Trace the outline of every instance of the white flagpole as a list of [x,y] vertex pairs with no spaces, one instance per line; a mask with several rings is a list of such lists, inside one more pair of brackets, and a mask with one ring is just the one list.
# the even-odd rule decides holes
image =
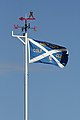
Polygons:
[[28,41],[27,36],[27,32],[25,32],[25,43],[24,56],[25,57],[24,60],[25,60],[24,63],[24,69],[25,67],[24,73],[25,71],[24,80],[24,120],[28,120],[28,61],[27,57],[28,55],[28,51],[27,46],[28,42],[27,39]]
[[[12,30],[12,35],[13,37],[17,37],[20,41],[21,42],[24,44],[24,120],[28,120],[28,57],[27,59],[28,53],[28,47],[27,49],[28,44],[27,31],[25,32],[25,36],[14,35]],[[25,41],[22,39],[23,37],[25,40]]]
[[[25,36],[23,35],[24,36],[18,35],[14,35],[12,30],[12,35],[13,37],[17,37],[20,41],[22,44],[23,42],[24,48],[24,120],[28,120],[28,43],[27,30],[31,27],[27,23],[28,20],[35,20],[34,15],[33,17],[33,13],[31,10],[29,17],[30,18],[26,18],[26,14],[24,19],[22,16],[21,18],[18,18],[23,21],[24,20],[25,20],[25,26],[23,27],[19,27],[18,25],[14,28],[17,29],[18,27],[22,29],[22,31],[25,30]],[[21,39],[23,38],[26,40]]]
[[[25,30],[25,36],[15,35],[14,35],[12,30],[12,35],[13,37],[17,37],[20,41],[22,44],[23,42],[24,48],[24,120],[28,120],[28,57],[27,59],[28,55],[28,47],[27,49],[28,45],[28,41],[27,34],[27,30]],[[22,39],[23,37],[25,40],[25,41]]]

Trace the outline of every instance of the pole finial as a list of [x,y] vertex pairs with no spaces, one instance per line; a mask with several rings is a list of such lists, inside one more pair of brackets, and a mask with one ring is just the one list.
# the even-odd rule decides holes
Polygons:
[[32,18],[30,17],[34,18],[32,9],[29,14],[29,18]]

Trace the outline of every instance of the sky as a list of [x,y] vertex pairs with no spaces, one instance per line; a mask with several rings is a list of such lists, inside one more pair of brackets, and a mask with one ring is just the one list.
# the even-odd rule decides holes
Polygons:
[[29,120],[80,120],[80,72],[79,74],[80,66],[80,56],[79,52],[80,44],[80,1],[78,0],[39,0],[41,1],[33,0],[22,0],[24,1],[16,0],[12,1],[10,0],[4,1],[6,0],[0,0],[0,57],[0,110],[0,120],[24,120],[24,48],[23,44],[21,44],[17,38],[13,38],[11,35],[11,31],[13,30],[15,34],[20,33],[18,34],[22,35],[21,30],[15,30],[13,26],[14,26],[14,24],[22,25],[23,24],[18,18],[22,16],[24,17],[26,12],[28,14],[30,10],[33,10],[36,21],[32,22],[31,23],[32,26],[37,26],[37,30],[35,33],[33,30],[29,30],[28,33],[28,37],[49,42],[55,44],[61,45],[67,48],[69,52],[69,58],[68,63],[65,68],[62,69],[53,65],[37,64],[30,64],[28,65],[29,69],[28,82],[28,110]]

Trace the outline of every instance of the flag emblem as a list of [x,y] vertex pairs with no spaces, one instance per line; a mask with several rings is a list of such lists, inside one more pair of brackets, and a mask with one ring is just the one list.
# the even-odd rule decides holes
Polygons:
[[36,40],[28,38],[28,43],[29,57],[29,63],[39,63],[52,64],[58,66],[58,67],[63,68],[65,65],[66,67],[66,65],[68,61],[68,50],[64,47],[57,45],[46,42]]

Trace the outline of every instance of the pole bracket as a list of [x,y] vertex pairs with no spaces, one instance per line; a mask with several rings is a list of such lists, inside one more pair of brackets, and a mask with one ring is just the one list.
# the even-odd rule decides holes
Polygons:
[[12,36],[18,38],[20,41],[21,42],[25,45],[25,41],[21,38],[25,38],[25,36],[15,35],[13,34],[13,30],[12,32]]

